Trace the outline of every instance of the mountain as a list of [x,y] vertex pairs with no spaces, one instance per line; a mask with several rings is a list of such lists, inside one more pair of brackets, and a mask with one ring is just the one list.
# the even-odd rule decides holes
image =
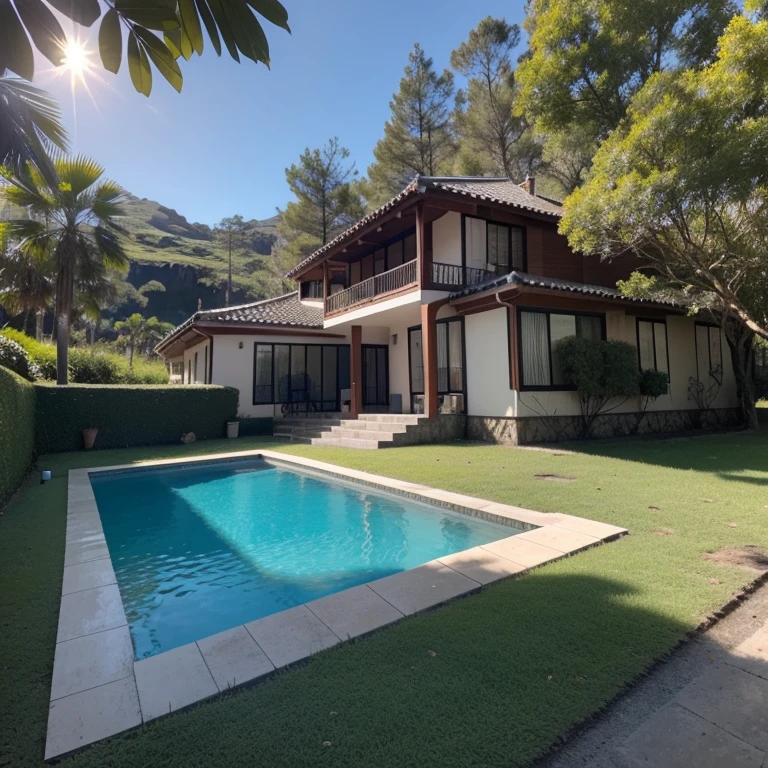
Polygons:
[[[151,200],[132,197],[123,207],[126,213],[119,223],[128,231],[123,245],[131,263],[127,281],[137,289],[151,281],[158,281],[164,285],[166,291],[147,293],[148,304],[144,307],[134,301],[105,312],[106,317],[127,315],[135,311],[157,316],[164,321],[180,323],[198,308],[198,301],[204,309],[224,306],[228,264],[227,247],[208,225],[188,222],[185,217],[174,210]],[[244,243],[232,251],[233,291],[230,304],[244,303],[279,294],[284,290],[282,275],[271,253],[278,239],[277,230],[279,215],[269,219],[247,221]]]

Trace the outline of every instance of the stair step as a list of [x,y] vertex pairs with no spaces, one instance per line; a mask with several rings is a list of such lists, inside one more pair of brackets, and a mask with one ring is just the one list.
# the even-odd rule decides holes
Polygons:
[[315,429],[329,427],[341,424],[341,419],[327,418],[329,419],[300,419],[292,417],[287,417],[274,422],[276,429],[281,426],[293,428],[310,428]]
[[379,441],[375,440],[341,437],[331,437],[326,436],[319,438],[312,438],[312,446],[343,447],[374,450],[380,447]]
[[308,435],[294,435],[278,434],[274,434],[273,437],[277,439],[285,440],[294,443],[312,444],[313,440],[318,439],[317,437],[313,437]]
[[413,425],[418,424],[428,417],[416,414],[360,414],[359,419],[367,422],[390,423]]
[[384,422],[360,419],[362,420],[342,420],[338,426],[342,428],[360,430],[365,430],[378,431],[383,430],[395,433],[406,432],[410,425],[405,423],[395,422]]
[[360,439],[375,440],[382,442],[392,441],[394,437],[394,433],[390,431],[381,431],[365,429],[356,429],[344,427],[333,427],[331,431],[331,436],[336,437]]
[[284,430],[276,429],[273,433],[273,437],[295,439],[304,438],[308,439],[322,436],[325,430],[319,429],[289,430]]

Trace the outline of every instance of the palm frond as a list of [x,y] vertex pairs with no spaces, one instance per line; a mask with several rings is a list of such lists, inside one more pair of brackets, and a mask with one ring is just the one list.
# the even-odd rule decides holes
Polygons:
[[61,116],[57,102],[44,91],[19,78],[0,77],[0,165],[7,165],[18,175],[25,175],[31,162],[46,178],[53,179],[54,169],[48,153],[55,148],[66,151],[68,144],[67,134],[61,122]]
[[104,168],[96,161],[81,155],[73,157],[59,156],[55,158],[54,163],[60,181],[59,192],[68,193],[75,197],[81,194],[98,181],[104,172]]
[[96,226],[93,231],[93,237],[104,263],[109,267],[113,269],[122,270],[126,269],[129,263],[128,259],[123,247],[120,235],[103,226]]

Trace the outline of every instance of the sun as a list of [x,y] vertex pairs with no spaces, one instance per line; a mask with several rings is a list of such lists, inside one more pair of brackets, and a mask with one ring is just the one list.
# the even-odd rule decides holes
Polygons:
[[63,49],[62,67],[69,72],[73,78],[82,79],[85,74],[90,71],[91,65],[89,58],[91,52],[86,46],[84,42],[76,38],[67,40]]

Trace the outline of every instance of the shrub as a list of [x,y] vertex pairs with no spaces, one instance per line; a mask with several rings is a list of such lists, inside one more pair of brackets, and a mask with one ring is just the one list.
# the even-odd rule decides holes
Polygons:
[[0,336],[0,365],[13,371],[20,376],[29,381],[33,381],[38,378],[40,373],[38,366],[34,363],[25,349],[18,343],[4,336]]
[[93,352],[86,348],[75,348],[69,349],[68,363],[70,379],[73,383],[90,384],[110,384],[121,383],[120,366],[117,355]]
[[[574,387],[578,393],[582,415],[583,435],[588,436],[597,417],[613,410],[621,405],[630,397],[640,395],[640,375],[637,364],[637,352],[635,347],[625,342],[588,339],[572,336],[561,340],[556,347],[566,384]],[[608,408],[609,402],[618,398],[624,399]]]
[[23,479],[34,458],[35,390],[34,386],[10,370],[0,367],[0,505],[10,496]]
[[666,372],[647,369],[640,372],[639,383],[639,394],[651,402],[661,396],[667,394],[669,386],[669,377]]
[[56,452],[77,450],[83,447],[82,430],[89,427],[98,427],[95,448],[113,448],[141,445],[179,442],[183,433],[194,432],[198,440],[224,436],[226,422],[236,417],[238,402],[237,389],[214,386],[71,385],[64,387],[40,383],[35,386],[37,393],[36,444],[38,453]]

